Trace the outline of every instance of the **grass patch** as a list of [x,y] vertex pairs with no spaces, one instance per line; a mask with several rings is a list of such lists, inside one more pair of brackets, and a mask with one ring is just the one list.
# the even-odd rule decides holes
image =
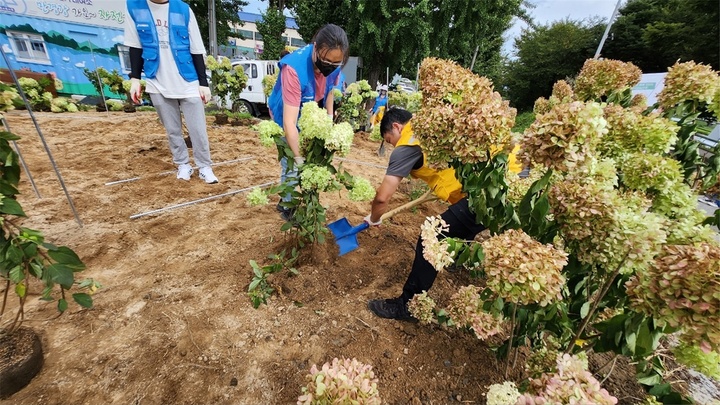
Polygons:
[[512,132],[521,133],[525,131],[525,129],[529,127],[535,120],[535,114],[531,111],[526,111],[517,115],[515,122],[515,126],[512,128]]

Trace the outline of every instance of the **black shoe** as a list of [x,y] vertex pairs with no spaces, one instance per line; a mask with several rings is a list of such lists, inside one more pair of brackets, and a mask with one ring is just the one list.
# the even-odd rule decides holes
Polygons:
[[282,206],[279,202],[276,206],[276,210],[279,212],[282,219],[289,222],[293,219],[295,211],[295,208],[289,208]]
[[417,319],[413,317],[407,309],[407,307],[400,298],[391,299],[371,300],[368,303],[368,308],[376,315],[383,318],[407,321],[417,322]]
[[280,211],[280,214],[281,218],[288,222],[292,221],[294,217],[295,209],[290,209],[286,208],[282,211]]

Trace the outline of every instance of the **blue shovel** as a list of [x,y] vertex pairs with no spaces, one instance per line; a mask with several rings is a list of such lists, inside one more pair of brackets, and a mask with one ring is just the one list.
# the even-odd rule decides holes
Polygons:
[[[357,233],[361,232],[369,227],[368,223],[364,222],[359,225],[353,227],[345,217],[344,217],[327,225],[334,237],[339,249],[339,255],[341,256],[356,249],[359,245],[357,239]],[[385,220],[390,218],[397,213],[414,207],[428,201],[433,201],[439,199],[431,193],[430,189],[424,194],[418,198],[383,214],[380,220]]]

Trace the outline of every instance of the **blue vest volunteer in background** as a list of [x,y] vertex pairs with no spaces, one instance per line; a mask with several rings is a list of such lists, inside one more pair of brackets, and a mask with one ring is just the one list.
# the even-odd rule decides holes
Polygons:
[[[301,91],[301,105],[309,101],[315,101],[316,95],[316,85],[314,69],[315,65],[312,59],[314,44],[309,44],[302,48],[291,53],[282,58],[278,64],[280,68],[279,74],[272,92],[268,100],[268,106],[272,113],[273,120],[282,127],[283,125],[283,108],[284,106],[282,96],[282,68],[287,65],[293,68],[296,72],[300,81]],[[337,67],[326,79],[326,89],[321,101],[325,100],[341,72],[341,68]]]
[[[169,4],[169,15],[168,19],[169,27],[169,43],[178,69],[182,77],[189,82],[199,80],[190,51],[189,24],[190,17],[189,6],[182,1],[172,0]],[[147,78],[155,78],[159,65],[159,45],[157,31],[153,17],[146,0],[128,0],[128,11],[134,21],[142,47],[143,68]]]
[[177,178],[188,182],[195,171],[190,162],[188,146],[183,136],[182,120],[184,116],[195,161],[199,170],[199,177],[208,184],[218,183],[218,179],[213,173],[203,105],[212,98],[208,83],[204,58],[205,49],[195,16],[189,6],[181,0],[126,0],[128,18],[124,22],[124,45],[129,47],[131,85],[129,93],[134,103],[140,103],[143,91],[140,78],[144,71],[146,82],[146,90],[165,128],[174,164],[178,166]]
[[[316,102],[327,110],[328,115],[332,117],[334,112],[334,97],[331,90],[337,84],[342,67],[347,60],[349,47],[347,35],[341,27],[333,24],[327,24],[318,30],[310,44],[283,57],[278,63],[280,70],[273,90],[267,101],[273,121],[283,128],[284,139],[293,156],[284,156],[280,158],[281,170],[281,183],[291,187],[297,184],[297,167],[304,164],[300,142],[298,122],[301,112],[302,105],[308,102]],[[282,218],[288,221],[294,216],[291,192],[281,195],[281,202],[276,206]]]

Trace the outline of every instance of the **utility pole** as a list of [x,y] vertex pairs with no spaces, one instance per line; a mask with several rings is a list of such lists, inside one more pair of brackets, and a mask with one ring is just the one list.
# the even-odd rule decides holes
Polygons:
[[479,49],[479,45],[477,45],[475,49],[471,64],[470,69],[471,73],[473,70],[476,59],[477,54]]
[[608,23],[605,31],[593,59],[598,59],[601,53],[602,48],[609,33],[611,26],[613,23],[616,15],[619,9],[622,0],[618,0],[616,6]]
[[208,3],[208,13],[209,33],[209,54],[215,58],[216,58],[218,53],[217,44],[217,34],[216,11],[216,7],[215,0],[210,0]]

